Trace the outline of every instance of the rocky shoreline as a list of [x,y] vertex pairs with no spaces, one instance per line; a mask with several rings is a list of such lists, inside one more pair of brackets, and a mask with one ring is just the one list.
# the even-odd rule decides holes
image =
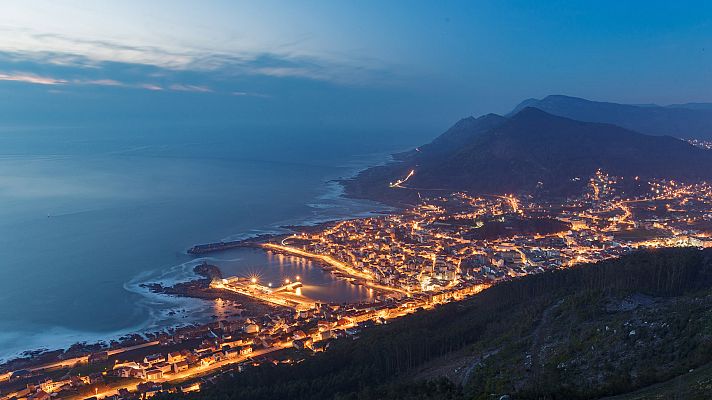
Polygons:
[[154,293],[176,296],[188,297],[209,300],[222,300],[240,304],[238,304],[241,310],[240,316],[252,316],[265,314],[279,308],[274,306],[237,293],[211,288],[210,284],[215,281],[222,279],[222,274],[219,267],[204,263],[194,267],[194,272],[201,277],[197,279],[185,282],[178,283],[172,286],[164,286],[159,283],[142,284],[141,286],[149,290]]
[[[153,292],[173,296],[179,296],[207,300],[220,300],[224,308],[228,308],[234,312],[222,318],[214,314],[213,319],[244,318],[253,316],[260,316],[271,312],[280,311],[278,307],[236,293],[226,292],[211,288],[210,284],[213,280],[222,279],[222,274],[217,266],[204,263],[194,268],[194,272],[201,277],[190,281],[178,283],[172,286],[164,286],[159,283],[142,284],[141,286]],[[163,335],[174,333],[187,326],[178,326],[164,330],[153,332],[127,334],[115,340],[105,341],[99,341],[92,343],[84,342],[76,343],[65,349],[39,349],[24,352],[19,356],[0,364],[0,374],[24,369],[28,369],[63,360],[86,356],[93,353],[137,345],[157,340]],[[203,323],[189,324],[188,326],[197,327],[209,325],[213,321]]]

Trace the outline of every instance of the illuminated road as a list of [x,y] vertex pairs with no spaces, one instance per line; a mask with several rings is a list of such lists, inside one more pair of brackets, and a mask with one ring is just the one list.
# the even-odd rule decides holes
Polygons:
[[[203,376],[208,375],[226,366],[243,362],[251,358],[262,356],[276,351],[291,347],[291,343],[287,345],[280,345],[261,350],[255,351],[247,356],[242,356],[232,359],[217,362],[208,366],[203,366],[195,367],[185,371],[176,374],[172,374],[160,379],[152,381],[158,383],[171,382],[180,381]],[[138,383],[116,385],[95,395],[99,399],[117,394],[119,389],[125,388],[132,392],[137,390]],[[83,396],[77,398],[85,398]]]
[[332,266],[349,275],[363,279],[372,279],[371,276],[329,256],[311,253],[291,247],[268,243],[261,244],[264,248],[276,250],[308,258],[317,259],[322,261]]
[[414,175],[415,171],[411,170],[407,176],[405,178],[397,180],[396,181],[389,184],[390,189],[391,188],[405,188],[401,185],[406,182]]

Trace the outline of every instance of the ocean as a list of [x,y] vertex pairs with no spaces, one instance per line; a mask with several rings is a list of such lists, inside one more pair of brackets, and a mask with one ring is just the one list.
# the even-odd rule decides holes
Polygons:
[[[139,285],[151,282],[175,283],[193,277],[192,267],[203,260],[188,256],[185,251],[194,244],[280,231],[280,226],[306,224],[363,215],[384,209],[384,205],[341,197],[341,187],[332,180],[347,177],[368,166],[386,161],[390,153],[412,147],[427,139],[421,136],[375,132],[342,132],[319,129],[234,128],[217,122],[191,125],[147,122],[138,124],[79,126],[0,126],[0,348],[0,361],[30,350],[63,348],[77,342],[117,338],[127,333],[153,331],[194,322],[207,321],[215,312],[213,305],[205,301],[152,294]],[[305,274],[305,292],[331,301],[350,301],[369,298],[369,293],[338,280],[301,261],[284,260],[253,250],[244,249],[211,255],[208,259],[230,274],[258,274],[272,280],[298,273]]]

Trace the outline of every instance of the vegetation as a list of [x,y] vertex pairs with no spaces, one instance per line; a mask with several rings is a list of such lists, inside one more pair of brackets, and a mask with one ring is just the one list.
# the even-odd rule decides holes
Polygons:
[[308,357],[296,366],[261,366],[229,377],[197,394],[185,395],[191,399],[495,399],[507,394],[516,399],[586,399],[627,393],[684,376],[712,362],[712,250],[666,249],[638,253],[616,260],[528,277],[498,285],[471,299],[399,319],[387,325],[364,331],[360,340],[336,340],[327,352]]

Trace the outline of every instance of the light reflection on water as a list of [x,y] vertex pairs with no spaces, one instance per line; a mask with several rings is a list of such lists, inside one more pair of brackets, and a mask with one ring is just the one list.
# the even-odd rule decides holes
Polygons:
[[374,300],[374,292],[363,286],[355,285],[343,279],[338,278],[321,268],[312,261],[304,258],[285,255],[259,249],[240,248],[226,251],[221,254],[220,260],[210,261],[220,268],[224,276],[257,277],[262,284],[267,285],[271,282],[275,287],[288,280],[295,281],[298,276],[302,282],[301,295],[318,301],[340,303],[347,303]]
[[213,314],[215,318],[220,320],[224,320],[241,315],[242,305],[238,302],[219,298],[212,301],[212,308]]

